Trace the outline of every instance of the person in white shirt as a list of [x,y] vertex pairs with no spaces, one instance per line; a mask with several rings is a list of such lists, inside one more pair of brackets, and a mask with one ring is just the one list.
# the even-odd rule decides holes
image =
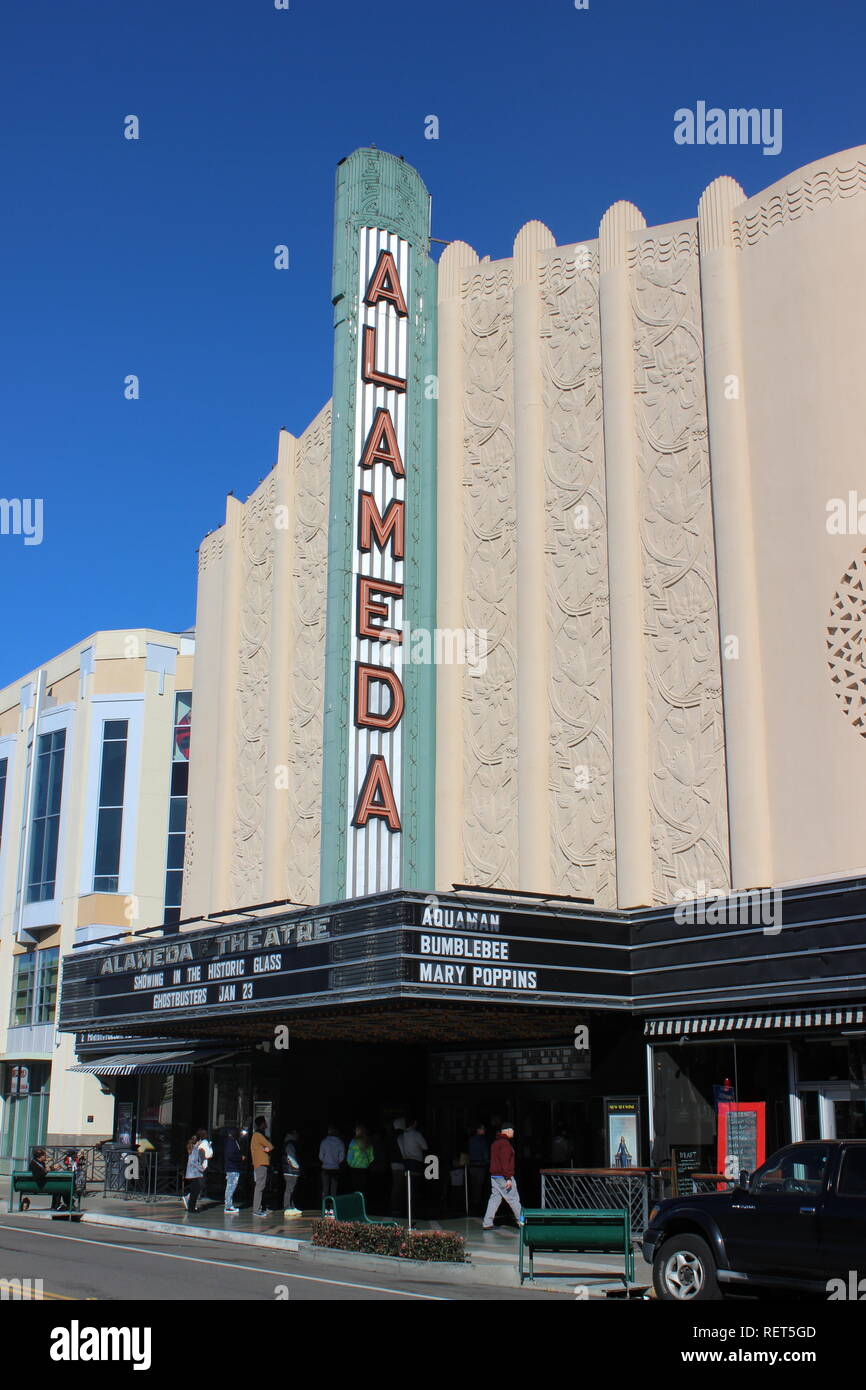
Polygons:
[[206,1130],[200,1128],[188,1143],[188,1156],[185,1176],[187,1181],[188,1191],[183,1197],[184,1204],[189,1212],[194,1213],[204,1184],[207,1163],[213,1156],[213,1149],[208,1139]]

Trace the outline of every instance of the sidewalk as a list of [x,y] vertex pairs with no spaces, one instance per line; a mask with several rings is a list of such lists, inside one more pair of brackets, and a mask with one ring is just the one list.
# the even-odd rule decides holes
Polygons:
[[[258,1219],[248,1207],[233,1215],[225,1213],[221,1202],[205,1202],[196,1213],[189,1214],[180,1200],[165,1199],[154,1203],[116,1198],[86,1197],[82,1216],[84,1224],[120,1227],[270,1248],[310,1258],[339,1256],[356,1268],[368,1266],[357,1263],[373,1261],[376,1268],[387,1257],[350,1254],[312,1247],[312,1222],[320,1213],[308,1211],[298,1218],[285,1218],[280,1210]],[[484,1231],[479,1217],[415,1221],[414,1229],[455,1231],[463,1236],[470,1266],[434,1265],[430,1271],[442,1280],[459,1272],[460,1283],[471,1277],[476,1283],[517,1286],[517,1227],[503,1226]],[[559,1276],[551,1281],[538,1272],[534,1287],[568,1291],[586,1279],[590,1297],[604,1297],[606,1289],[621,1290],[622,1258],[611,1254],[574,1255],[565,1253],[537,1256],[537,1270]],[[635,1275],[636,1285],[651,1285],[651,1271],[637,1252]],[[34,1203],[28,1217],[50,1218],[50,1211]],[[608,1272],[608,1280],[596,1281],[589,1277],[592,1272]],[[420,1270],[420,1262],[399,1261],[401,1266]]]

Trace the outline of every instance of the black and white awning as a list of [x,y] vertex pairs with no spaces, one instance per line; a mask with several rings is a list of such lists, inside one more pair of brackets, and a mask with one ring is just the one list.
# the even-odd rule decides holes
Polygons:
[[706,1037],[734,1034],[758,1035],[776,1031],[787,1031],[814,1028],[860,1028],[866,1026],[866,1009],[858,1007],[814,1010],[789,1010],[771,1013],[737,1013],[706,1016],[645,1020],[644,1035],[653,1038]]
[[156,1053],[117,1054],[77,1064],[67,1069],[71,1072],[86,1073],[98,1076],[124,1076],[150,1074],[188,1073],[195,1067],[207,1064],[227,1055],[224,1050],[197,1050],[180,1052],[174,1054]]

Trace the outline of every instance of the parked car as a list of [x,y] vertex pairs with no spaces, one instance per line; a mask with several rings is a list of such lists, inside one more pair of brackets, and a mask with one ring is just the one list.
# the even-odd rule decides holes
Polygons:
[[667,1302],[718,1299],[732,1292],[763,1288],[830,1295],[829,1280],[841,1280],[854,1289],[866,1274],[866,1140],[802,1141],[783,1147],[752,1174],[743,1172],[734,1190],[666,1199],[653,1206],[642,1244],[644,1257],[652,1266],[656,1297]]

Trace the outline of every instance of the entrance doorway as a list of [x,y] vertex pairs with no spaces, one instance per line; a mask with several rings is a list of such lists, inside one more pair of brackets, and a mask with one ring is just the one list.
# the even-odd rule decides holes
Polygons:
[[800,1087],[799,1094],[803,1121],[802,1130],[802,1139],[866,1139],[866,1084],[831,1081]]
[[28,1163],[32,1147],[45,1143],[46,1138],[50,1077],[50,1063],[27,1063],[27,1095],[12,1094],[10,1081],[12,1066],[6,1065],[5,1097],[5,1112],[0,1140],[0,1160],[9,1160],[2,1166],[11,1171],[15,1164]]
[[825,1139],[866,1139],[866,1087],[834,1083],[819,1089],[818,1096],[819,1117],[821,1137]]

